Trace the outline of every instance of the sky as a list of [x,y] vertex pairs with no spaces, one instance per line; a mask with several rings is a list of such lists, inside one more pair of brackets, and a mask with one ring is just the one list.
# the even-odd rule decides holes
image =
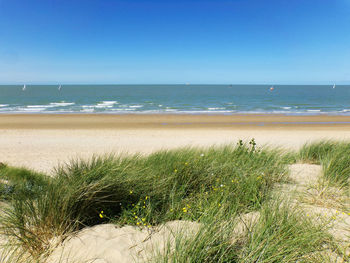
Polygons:
[[202,84],[350,84],[350,0],[178,0],[174,1],[160,0],[0,0],[0,84],[78,84],[179,84],[183,83]]

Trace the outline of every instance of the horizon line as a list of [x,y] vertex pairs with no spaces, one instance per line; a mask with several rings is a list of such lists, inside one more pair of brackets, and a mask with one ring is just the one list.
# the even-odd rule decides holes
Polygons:
[[338,84],[336,82],[322,83],[97,83],[99,82],[93,83],[83,83],[85,82],[79,83],[62,83],[58,82],[52,83],[51,82],[45,83],[26,82],[18,83],[0,83],[0,86],[4,86],[7,85],[12,86],[33,85],[38,86],[42,86],[49,85],[47,86],[58,85],[71,85],[69,86],[78,85],[123,85],[127,86],[138,85],[145,85],[143,86],[152,85],[158,86],[165,85],[186,85],[190,86],[207,85],[233,85],[235,86],[240,85],[244,86],[245,85],[260,85],[283,86],[290,86],[288,85],[297,86],[306,86],[321,85],[325,86],[332,85],[339,85],[337,86],[346,85],[350,85],[350,81],[345,81]]

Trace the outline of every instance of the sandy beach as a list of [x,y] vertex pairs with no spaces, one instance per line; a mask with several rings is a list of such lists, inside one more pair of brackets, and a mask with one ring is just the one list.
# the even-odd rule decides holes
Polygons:
[[254,137],[258,145],[266,145],[279,146],[290,149],[296,149],[308,141],[327,139],[345,140],[350,138],[350,116],[294,116],[272,115],[145,115],[75,115],[71,114],[61,115],[30,114],[26,115],[15,114],[17,115],[0,115],[0,161],[11,165],[22,166],[46,172],[50,172],[54,166],[76,157],[88,158],[94,154],[117,153],[123,152],[132,153],[138,152],[147,154],[160,149],[167,149],[185,146],[205,146],[235,143],[240,139],[248,141]]

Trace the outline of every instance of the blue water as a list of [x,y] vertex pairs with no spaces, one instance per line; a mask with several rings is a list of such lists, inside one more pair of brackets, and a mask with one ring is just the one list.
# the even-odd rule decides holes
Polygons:
[[329,85],[315,85],[311,86],[299,85],[277,85],[272,92],[269,85],[63,85],[60,91],[57,85],[27,85],[26,90],[22,91],[22,86],[16,85],[0,85],[0,113],[109,113],[113,114],[136,113],[172,113],[205,114],[273,113],[277,114],[306,115],[325,114],[350,115],[350,86],[338,86],[334,89]]

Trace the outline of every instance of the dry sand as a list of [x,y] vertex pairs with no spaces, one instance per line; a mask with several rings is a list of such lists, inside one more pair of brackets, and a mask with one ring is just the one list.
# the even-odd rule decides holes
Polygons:
[[161,149],[169,149],[184,146],[207,146],[216,144],[235,143],[240,139],[248,141],[253,137],[259,145],[266,144],[288,148],[296,149],[306,142],[314,140],[329,139],[350,139],[350,116],[291,116],[269,115],[46,115],[0,115],[0,161],[12,165],[23,166],[47,172],[59,163],[65,162],[72,158],[80,157],[87,158],[94,154],[114,153],[124,152],[133,153],[137,152],[148,153]]
[[63,262],[71,263],[80,262],[101,262],[109,263],[116,262],[120,263],[147,262],[158,253],[166,253],[169,245],[173,250],[175,245],[175,237],[180,234],[184,238],[193,236],[199,231],[200,227],[199,223],[187,221],[170,221],[163,225],[150,229],[131,226],[125,226],[120,228],[112,224],[105,224],[92,227],[86,228],[69,238],[55,249],[46,262],[58,263]]

